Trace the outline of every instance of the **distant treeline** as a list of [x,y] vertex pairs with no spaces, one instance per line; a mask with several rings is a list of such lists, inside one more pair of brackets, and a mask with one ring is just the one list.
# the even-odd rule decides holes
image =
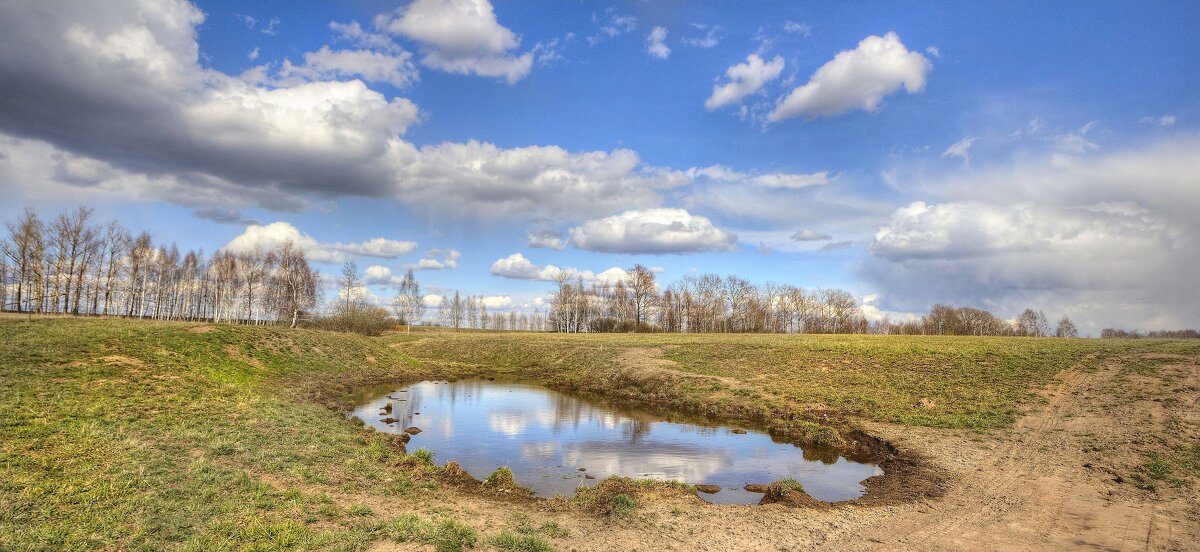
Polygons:
[[1191,329],[1175,330],[1159,330],[1142,333],[1136,331],[1108,328],[1101,330],[1100,338],[1121,338],[1128,339],[1151,338],[1188,339],[1200,339],[1200,331]]
[[760,286],[734,275],[724,277],[714,274],[687,276],[660,289],[654,271],[636,264],[622,280],[585,283],[582,278],[569,279],[565,274],[557,279],[548,317],[551,331],[570,332],[767,333],[866,333],[923,335],[1044,336],[1078,337],[1077,327],[1068,317],[1062,317],[1052,329],[1044,313],[1027,308],[1015,321],[1004,320],[980,309],[935,305],[928,314],[916,321],[892,322],[885,317],[875,321],[868,320],[859,301],[846,290],[824,288],[806,289],[792,285],[764,284]]
[[287,242],[271,250],[236,254],[225,250],[208,257],[198,250],[181,251],[176,245],[155,244],[146,231],[135,235],[115,221],[95,222],[92,209],[82,207],[44,221],[32,210],[27,209],[19,220],[6,223],[7,233],[0,243],[0,310],[24,313],[121,316],[157,319],[249,323],[282,322],[294,326],[316,306],[318,295],[318,273],[311,268],[303,250]]

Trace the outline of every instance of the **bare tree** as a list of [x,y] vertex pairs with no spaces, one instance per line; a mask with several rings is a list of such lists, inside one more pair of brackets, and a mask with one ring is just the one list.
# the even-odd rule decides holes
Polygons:
[[424,315],[426,308],[420,290],[420,285],[414,275],[414,271],[410,268],[406,273],[402,281],[397,294],[393,300],[393,308],[397,318],[407,325],[407,331],[411,333],[411,326],[420,320]]
[[626,278],[633,308],[634,320],[634,331],[639,331],[642,326],[646,311],[651,302],[651,298],[657,293],[657,288],[654,273],[646,267],[637,263],[629,272]]
[[1055,331],[1055,336],[1062,338],[1074,338],[1078,337],[1078,331],[1075,325],[1065,314],[1058,322]]
[[310,309],[316,304],[317,294],[317,273],[311,269],[303,251],[291,242],[287,241],[278,246],[275,255],[278,263],[274,278],[274,288],[282,290],[276,302],[280,318],[290,318],[290,327],[295,328],[301,313]]

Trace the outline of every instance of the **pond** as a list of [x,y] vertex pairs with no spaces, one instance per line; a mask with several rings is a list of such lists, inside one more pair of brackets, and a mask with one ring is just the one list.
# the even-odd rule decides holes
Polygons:
[[858,498],[864,491],[862,480],[883,473],[875,464],[848,459],[832,449],[806,448],[776,441],[766,433],[595,402],[524,383],[465,379],[457,382],[427,381],[409,385],[384,385],[359,390],[352,398],[356,406],[353,414],[379,431],[397,433],[414,426],[422,430],[407,444],[409,452],[421,448],[431,451],[438,463],[455,460],[474,478],[483,479],[503,465],[512,469],[517,483],[532,488],[536,496],[572,495],[578,486],[593,485],[611,475],[718,485],[720,492],[698,494],[710,502],[732,504],[757,503],[763,495],[742,490],[746,484],[764,484],[783,479],[796,479],[816,499],[833,502]]

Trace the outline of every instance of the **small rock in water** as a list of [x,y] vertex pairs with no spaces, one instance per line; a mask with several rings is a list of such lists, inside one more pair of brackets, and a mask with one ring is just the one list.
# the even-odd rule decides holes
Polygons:
[[734,434],[746,434],[747,432],[746,430],[742,429],[733,429],[732,432]]
[[585,467],[581,467],[577,469],[579,470],[577,471],[583,472],[587,471]]
[[768,489],[768,485],[762,484],[748,484],[744,486],[744,490],[748,492],[759,493],[766,493]]
[[420,412],[414,412],[414,415],[420,415]]
[[392,411],[393,407],[392,403],[388,402],[382,409],[389,413]]
[[597,478],[593,475],[589,474],[585,474],[584,477],[586,479],[595,479]]
[[719,485],[709,484],[704,484],[700,485],[696,485],[695,487],[697,491],[708,494],[713,494],[719,492],[721,489]]
[[419,433],[423,431],[419,428],[418,428],[414,426],[412,427],[408,427],[403,431],[407,434],[414,435]]
[[387,417],[382,420],[382,422],[389,425],[397,422],[401,420],[399,420],[391,417]]

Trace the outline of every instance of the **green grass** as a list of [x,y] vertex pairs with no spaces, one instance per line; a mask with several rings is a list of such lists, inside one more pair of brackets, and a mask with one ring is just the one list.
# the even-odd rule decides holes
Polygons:
[[[403,455],[383,438],[347,423],[341,415],[306,397],[315,381],[382,377],[395,378],[412,371],[414,362],[379,341],[320,332],[290,332],[283,329],[219,326],[210,333],[188,333],[189,325],[123,321],[4,318],[0,320],[0,520],[0,549],[184,548],[198,549],[254,547],[336,549],[361,549],[379,537],[361,507],[345,511],[320,494],[262,482],[264,474],[292,483],[331,485],[353,489],[394,489],[400,494],[421,492],[416,486],[404,487],[405,472],[392,466]],[[252,353],[257,363],[238,358]]]
[[[1200,351],[1200,345],[1175,341],[965,337],[934,337],[851,335],[684,335],[660,334],[536,335],[481,333],[435,333],[401,347],[419,360],[474,366],[541,379],[562,388],[641,404],[656,403],[676,409],[771,421],[782,411],[817,408],[841,416],[931,427],[991,429],[1011,425],[1036,389],[1048,383],[1057,372],[1075,366],[1090,370],[1111,357],[1153,351],[1181,353]],[[712,377],[682,378],[664,374],[654,376],[619,370],[618,357],[632,348],[650,349],[673,363],[669,367],[682,373]]]
[[[439,486],[429,457],[404,455],[392,439],[349,422],[335,408],[348,391],[369,383],[419,378],[448,379],[486,374],[523,376],[558,388],[623,401],[749,420],[820,439],[840,438],[825,425],[791,417],[818,407],[836,419],[868,419],[937,427],[994,428],[1010,423],[1036,390],[1064,367],[1089,367],[1113,356],[1149,352],[1196,354],[1200,345],[1154,340],[1125,341],[862,336],[652,335],[575,336],[502,333],[415,332],[375,338],[287,328],[217,326],[198,334],[194,324],[89,319],[0,317],[0,549],[299,549],[360,550],[381,539],[428,544],[446,551],[483,545],[537,547],[540,537],[559,538],[555,527],[488,540],[456,519],[392,513],[328,496],[386,496],[392,504],[438,500]],[[649,349],[674,364],[644,369],[623,369],[617,359],[631,348]],[[1162,457],[1173,477],[1196,473],[1200,451],[1182,448]],[[611,496],[611,513],[628,518],[637,506],[631,495]],[[1159,468],[1147,466],[1150,481]]]

